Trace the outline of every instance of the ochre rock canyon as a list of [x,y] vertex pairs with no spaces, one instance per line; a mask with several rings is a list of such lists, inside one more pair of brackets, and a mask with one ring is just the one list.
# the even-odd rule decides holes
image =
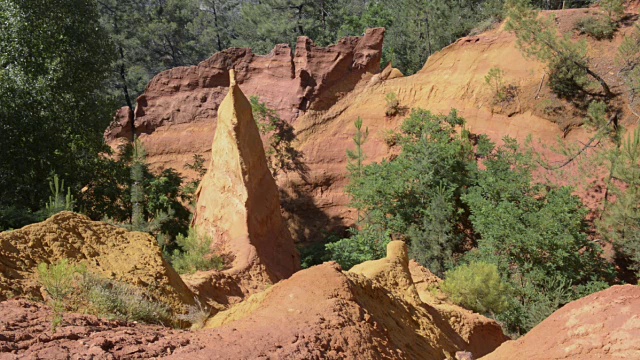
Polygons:
[[[631,285],[615,286],[563,306],[523,337],[510,341],[497,321],[454,304],[439,292],[440,278],[410,258],[406,242],[396,240],[388,243],[386,257],[343,269],[333,261],[302,270],[296,244],[323,240],[331,231],[340,235],[357,220],[344,189],[348,183],[346,150],[353,148],[354,120],[362,118],[371,135],[363,147],[367,163],[387,159],[398,152],[385,138],[389,131],[396,130],[412,108],[424,108],[439,114],[457,108],[472,132],[484,133],[497,142],[507,135],[521,141],[534,136],[533,147],[553,162],[562,158],[546,148],[558,138],[574,144],[590,136],[567,103],[554,97],[560,113],[548,114],[543,109],[550,96],[543,64],[522,56],[514,36],[501,26],[460,40],[432,56],[418,74],[405,76],[390,64],[381,69],[384,29],[370,29],[361,37],[348,37],[327,48],[316,47],[308,37],[299,38],[294,51],[287,45],[277,45],[269,55],[260,56],[247,49],[231,49],[220,52],[196,66],[174,68],[156,75],[133,109],[121,108],[104,134],[111,147],[139,136],[154,170],[171,167],[191,178],[195,174],[183,168],[195,154],[203,155],[209,165],[196,193],[196,204],[191,225],[199,235],[212,238],[210,252],[225,259],[225,268],[179,276],[164,258],[156,240],[149,234],[129,231],[70,212],[61,212],[42,222],[0,234],[0,359],[131,359],[146,358],[201,359],[551,359],[640,359],[640,287]],[[52,307],[35,301],[45,297],[35,271],[39,263],[51,264],[63,259],[85,266],[88,271],[150,292],[153,299],[167,304],[175,315],[201,310],[202,322],[189,330],[103,319],[84,313],[59,313]],[[301,166],[271,175],[249,98],[256,95],[294,129],[296,150],[301,154]],[[624,26],[615,38],[590,49],[597,71],[611,82],[613,91],[622,93],[624,85],[616,81],[615,50],[631,26]],[[496,105],[483,77],[498,63],[503,67],[506,82],[518,88],[515,100],[503,106]],[[568,32],[586,10],[563,10],[556,20],[561,31]],[[637,127],[624,97],[619,97],[619,118],[631,129]],[[398,116],[385,115],[386,95],[395,93],[400,104]],[[580,190],[579,195],[589,204],[599,204],[604,194]],[[578,167],[571,165],[558,183],[570,182]],[[604,180],[596,172],[587,180],[596,185]],[[60,326],[52,331],[51,321],[61,315]]]
[[[386,133],[396,129],[412,108],[423,108],[435,113],[447,113],[454,107],[465,120],[470,131],[486,134],[498,143],[507,135],[521,141],[532,135],[533,146],[545,156],[551,165],[559,164],[563,157],[549,149],[562,137],[568,143],[584,142],[590,134],[578,125],[585,119],[575,115],[567,103],[556,99],[553,105],[562,110],[558,113],[545,112],[550,95],[544,64],[523,56],[517,47],[515,36],[502,26],[478,35],[465,37],[430,57],[423,69],[414,75],[405,77],[390,65],[380,70],[384,29],[370,29],[360,38],[346,38],[327,48],[316,47],[308,38],[299,38],[295,53],[286,45],[278,45],[269,55],[259,56],[246,49],[232,49],[221,52],[196,66],[177,68],[158,74],[138,100],[135,113],[136,131],[148,152],[148,160],[155,169],[172,167],[188,176],[194,175],[184,168],[195,153],[210,159],[210,145],[217,122],[215,113],[229,84],[227,71],[235,68],[238,83],[248,96],[257,96],[293,127],[296,138],[294,145],[301,155],[301,164],[296,171],[282,171],[277,177],[285,217],[295,241],[321,241],[324,233],[344,234],[344,230],[353,224],[356,214],[348,207],[349,199],[344,190],[348,182],[346,150],[353,149],[354,122],[359,116],[371,134],[363,147],[367,162],[379,161],[394,154],[385,141]],[[616,51],[623,35],[633,30],[631,26],[620,29],[620,33],[612,42],[598,42],[598,51],[593,53],[596,72],[603,74],[617,92],[624,91],[623,85],[614,78],[620,67],[615,62]],[[504,82],[518,88],[517,100],[503,107],[492,104],[492,92],[483,79],[487,72],[498,64],[504,72]],[[119,137],[129,138],[133,113],[125,109],[118,112],[114,125],[107,133],[107,141],[115,146]],[[570,32],[576,20],[585,15],[585,9],[564,10],[556,19],[560,30]],[[394,92],[399,102],[401,114],[392,118],[385,115],[385,96]],[[634,116],[621,98],[620,117],[632,130]],[[587,204],[599,203],[603,194],[591,192],[582,196]],[[570,176],[578,170],[574,165],[564,168]],[[594,175],[592,185],[602,184],[602,178]],[[570,182],[571,176],[556,178],[559,183]]]

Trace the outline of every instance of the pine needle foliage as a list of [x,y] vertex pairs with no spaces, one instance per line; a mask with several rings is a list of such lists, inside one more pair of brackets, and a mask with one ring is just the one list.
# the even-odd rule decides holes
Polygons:
[[609,159],[613,180],[610,190],[616,199],[604,212],[601,220],[598,224],[598,228],[605,238],[613,244],[619,255],[629,261],[631,269],[636,271],[636,276],[640,278],[640,130],[636,129],[633,133],[628,135],[626,139],[622,142],[622,146],[611,151]]
[[599,82],[608,98],[613,96],[607,83],[597,74],[590,69],[587,53],[587,44],[585,40],[574,42],[569,33],[564,36],[559,35],[552,16],[542,16],[532,8],[527,0],[508,0],[505,5],[508,17],[506,29],[516,34],[518,48],[526,55],[537,59],[547,65],[550,78],[550,85],[553,91],[561,97],[570,98],[577,96],[588,84],[588,77],[591,77]]

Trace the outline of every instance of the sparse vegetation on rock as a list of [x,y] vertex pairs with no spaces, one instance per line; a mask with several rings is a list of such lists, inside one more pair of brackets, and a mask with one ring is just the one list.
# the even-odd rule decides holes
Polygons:
[[526,55],[534,57],[547,64],[550,78],[550,86],[555,93],[562,97],[572,98],[578,95],[588,85],[587,78],[590,77],[597,81],[601,86],[605,96],[610,99],[613,95],[607,82],[590,67],[587,52],[587,45],[585,41],[574,42],[569,35],[560,36],[555,25],[552,17],[542,17],[531,6],[527,0],[509,0],[506,4],[508,17],[507,24],[507,29],[515,33],[518,40],[518,46]]
[[597,16],[590,16],[581,19],[575,24],[575,29],[582,33],[589,35],[598,40],[609,39],[613,38],[614,33],[617,29],[617,23],[608,18]]
[[599,230],[616,249],[621,257],[630,263],[630,268],[636,272],[636,279],[640,277],[640,152],[640,130],[636,129],[633,133],[629,133],[622,142],[620,147],[613,149],[607,158],[608,166],[611,170],[612,178],[617,181],[611,183],[610,191],[615,197],[615,201],[606,208],[598,225]]
[[397,94],[393,92],[389,92],[385,97],[386,105],[385,115],[389,117],[393,117],[397,115],[398,115],[400,108],[400,103],[398,99],[397,98]]
[[181,235],[177,235],[176,242],[181,250],[175,250],[171,257],[171,263],[175,270],[180,274],[190,274],[197,271],[218,270],[224,269],[224,261],[212,251],[212,240],[210,236],[206,235],[199,235],[195,228],[191,228],[187,236]]
[[106,279],[87,271],[86,267],[69,263],[66,258],[52,265],[42,263],[37,266],[38,279],[49,297],[51,306],[54,311],[52,326],[54,330],[62,324],[64,311],[81,312],[93,314],[103,318],[127,321],[139,321],[152,324],[173,325],[170,307],[155,300],[141,289],[118,281]]

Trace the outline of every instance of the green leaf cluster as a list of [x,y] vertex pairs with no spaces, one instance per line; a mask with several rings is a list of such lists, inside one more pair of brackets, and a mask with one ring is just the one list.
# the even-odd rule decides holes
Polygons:
[[440,286],[441,290],[448,296],[451,301],[473,311],[484,314],[491,314],[502,313],[508,309],[508,286],[502,279],[499,273],[496,265],[480,262],[474,262],[462,265],[446,273],[446,279]]
[[211,252],[212,241],[211,237],[204,235],[200,235],[195,228],[190,228],[187,236],[181,235],[177,235],[176,242],[181,250],[175,250],[171,257],[171,263],[175,270],[180,274],[190,274],[199,271],[205,271],[214,269],[218,270],[222,270],[224,266],[223,259]]
[[258,127],[260,134],[266,138],[265,149],[265,154],[267,158],[267,165],[275,178],[281,172],[288,172],[295,171],[301,173],[305,173],[306,169],[301,160],[303,155],[292,145],[295,139],[293,127],[279,117],[276,111],[270,108],[256,96],[252,96],[250,99],[254,119]]
[[339,241],[326,246],[345,269],[364,260],[370,260],[384,254],[386,244],[393,238],[403,238],[410,242],[412,255],[419,258],[436,273],[443,273],[453,253],[461,243],[461,231],[454,225],[461,221],[465,212],[459,200],[464,188],[468,185],[470,160],[474,159],[473,148],[467,132],[458,135],[455,130],[464,123],[454,110],[447,116],[434,115],[425,110],[415,110],[402,126],[398,139],[403,151],[395,160],[367,165],[363,169],[351,168],[351,182],[347,189],[352,198],[352,205],[364,215],[358,229],[354,229],[354,238]]
[[640,275],[640,130],[636,129],[633,133],[629,134],[622,142],[621,146],[611,151],[607,160],[613,178],[609,188],[611,193],[616,200],[605,209],[598,225],[599,232],[615,247],[620,257],[629,263],[631,269],[636,271],[636,282]]
[[582,94],[589,83],[589,76],[598,81],[602,87],[607,97],[612,96],[609,86],[601,77],[589,68],[589,59],[587,55],[587,44],[585,39],[575,42],[571,39],[571,34],[560,36],[554,22],[554,16],[540,15],[527,0],[508,0],[505,5],[508,18],[506,25],[506,29],[513,32],[517,38],[517,45],[524,54],[539,60],[547,65],[549,74],[549,86],[558,96],[570,99]]

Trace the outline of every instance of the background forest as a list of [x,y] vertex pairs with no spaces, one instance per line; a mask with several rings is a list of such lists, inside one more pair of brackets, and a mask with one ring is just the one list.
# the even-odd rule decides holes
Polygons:
[[[102,137],[118,106],[132,106],[153,76],[169,68],[195,64],[228,47],[248,47],[258,54],[268,53],[276,43],[295,44],[297,36],[308,36],[319,45],[328,45],[345,36],[358,36],[371,27],[387,27],[383,52],[383,65],[390,62],[408,76],[420,70],[430,55],[469,33],[481,32],[505,17],[503,0],[399,0],[395,1],[331,0],[0,0],[0,150],[0,230],[12,229],[41,220],[64,208],[155,235],[174,265],[184,272],[222,266],[216,258],[206,264],[192,264],[209,250],[189,229],[190,206],[198,179],[187,183],[174,168],[152,174],[145,163],[144,149],[135,142],[123,148],[117,158],[103,155],[111,154]],[[409,242],[413,258],[447,280],[441,289],[461,305],[498,318],[513,334],[523,334],[561,305],[618,281],[614,267],[600,257],[601,249],[590,238],[594,226],[605,238],[621,239],[619,251],[633,272],[638,261],[638,203],[640,134],[612,140],[616,150],[610,154],[611,173],[624,183],[617,195],[620,200],[597,225],[584,221],[588,211],[569,188],[533,182],[534,155],[509,138],[500,148],[481,135],[454,131],[465,124],[455,111],[446,116],[415,109],[397,133],[389,134],[401,154],[394,160],[363,166],[360,146],[366,139],[366,125],[356,121],[356,153],[349,153],[351,184],[348,190],[360,220],[348,239],[329,239],[331,243],[304,255],[307,266],[326,260],[336,260],[346,267],[384,255],[384,245],[395,237]],[[584,86],[574,80],[590,71],[570,46],[558,55],[532,54],[549,63],[550,71],[567,68],[557,58],[576,63],[573,74],[556,74],[570,84]],[[270,132],[278,127],[277,114],[252,98],[256,119]],[[590,1],[533,1],[528,10],[588,6]],[[607,111],[589,107],[594,123],[606,123]],[[188,167],[204,176],[203,159],[196,156]],[[534,29],[525,15],[519,29]],[[553,90],[566,97],[564,80]],[[519,36],[520,42],[536,43],[526,35]]]

